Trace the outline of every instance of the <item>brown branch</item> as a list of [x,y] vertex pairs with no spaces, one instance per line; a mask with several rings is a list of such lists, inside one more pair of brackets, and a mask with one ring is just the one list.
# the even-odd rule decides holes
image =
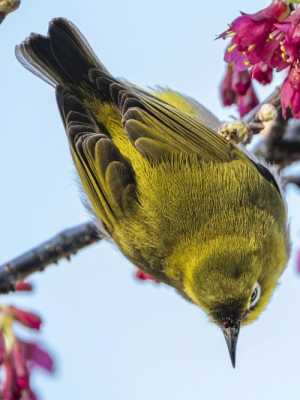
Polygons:
[[281,108],[279,108],[277,117],[273,122],[269,123],[268,127],[263,131],[262,140],[257,149],[255,149],[255,153],[258,154],[265,159],[268,163],[277,164],[281,168],[285,167],[294,161],[294,157],[291,157],[293,153],[299,153],[299,146],[293,147],[285,137],[288,129],[289,119],[282,116]]
[[42,271],[49,265],[58,263],[58,261],[64,258],[68,260],[80,250],[102,239],[95,225],[91,223],[85,223],[60,232],[52,238],[14,259],[1,265],[0,266],[0,293],[3,294],[8,293],[15,290],[15,283],[24,279],[35,272]]
[[[279,95],[279,89],[277,88],[265,101],[260,104],[242,120],[247,124],[251,134],[261,134],[261,141],[254,147],[253,152],[261,158],[272,164],[276,164],[281,169],[282,169],[295,162],[300,160],[300,124],[298,123],[291,124],[291,114],[284,118],[282,112]],[[260,117],[260,111],[263,104],[271,104],[277,109],[277,115],[275,119],[266,123],[261,122]]]
[[285,187],[286,187],[286,186],[291,184],[295,186],[299,189],[300,189],[300,177],[298,176],[286,176],[285,178],[284,176],[283,183]]

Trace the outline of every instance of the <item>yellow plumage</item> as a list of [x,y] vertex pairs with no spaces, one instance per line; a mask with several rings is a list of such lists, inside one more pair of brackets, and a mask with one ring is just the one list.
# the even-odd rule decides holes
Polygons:
[[48,37],[33,35],[16,49],[18,57],[24,65],[56,87],[57,99],[75,164],[92,209],[103,229],[136,266],[176,289],[186,298],[203,309],[223,330],[234,365],[236,341],[240,324],[246,324],[257,318],[268,302],[288,259],[288,238],[285,206],[276,180],[268,169],[252,159],[240,149],[215,133],[219,122],[213,115],[193,100],[169,89],[160,89],[150,94],[136,87],[113,78],[93,53],[74,26],[64,19],[56,19],[50,25]]

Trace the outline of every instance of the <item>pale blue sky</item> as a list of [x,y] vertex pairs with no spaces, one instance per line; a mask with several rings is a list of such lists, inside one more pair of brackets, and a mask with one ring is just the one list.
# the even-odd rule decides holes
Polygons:
[[[55,378],[49,379],[39,375],[35,383],[45,399],[174,400],[222,399],[229,400],[298,399],[300,390],[299,370],[300,348],[300,281],[291,263],[268,309],[258,322],[242,330],[238,349],[237,370],[231,368],[224,339],[203,313],[182,299],[170,288],[137,284],[132,278],[133,267],[110,244],[102,243],[86,250],[73,259],[34,277],[37,289],[33,297],[17,296],[6,299],[39,311],[44,315],[45,323],[42,336],[56,354],[59,368]],[[32,2],[24,0],[21,8],[0,26],[1,73],[0,77],[1,141],[0,173],[2,190],[0,214],[1,263],[35,245],[62,229],[86,220],[88,216],[80,201],[64,132],[56,107],[52,88],[28,73],[15,60],[13,47],[32,31],[45,33],[50,19],[59,16],[67,17],[77,24],[111,72],[141,85],[167,85],[197,98],[223,119],[228,118],[232,111],[223,110],[219,103],[217,90],[224,68],[222,60],[224,41],[214,41],[216,34],[221,33],[240,10],[254,11],[268,3],[264,1],[229,0],[225,2],[153,0],[148,2],[134,0],[112,1],[81,0],[65,1],[55,0]],[[298,242],[300,215],[298,211],[300,198],[295,191],[289,191],[289,198],[293,244]]]

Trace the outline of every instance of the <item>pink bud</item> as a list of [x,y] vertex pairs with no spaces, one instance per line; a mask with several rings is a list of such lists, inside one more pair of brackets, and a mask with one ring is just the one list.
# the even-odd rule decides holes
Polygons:
[[283,116],[286,118],[290,109],[294,118],[300,118],[300,66],[296,65],[290,68],[289,73],[282,86],[281,91],[281,101],[283,112]]
[[138,280],[143,281],[151,281],[156,283],[159,284],[160,282],[155,278],[149,274],[146,273],[140,270],[136,270],[135,274],[135,278]]
[[52,358],[48,352],[39,345],[37,343],[31,342],[25,342],[23,341],[22,343],[26,359],[30,362],[32,366],[37,366],[41,368],[50,373],[54,373],[54,362]]
[[232,81],[233,77],[233,70],[231,66],[229,65],[227,69],[224,77],[221,84],[221,96],[222,102],[224,106],[230,106],[235,103],[236,99],[236,94],[234,90],[233,89]]
[[251,85],[248,90],[246,94],[242,96],[238,96],[237,103],[240,115],[242,117],[252,110],[255,107],[259,104],[259,101],[252,85]]
[[23,281],[20,281],[15,284],[15,290],[17,291],[24,292],[28,292],[33,290],[33,287],[31,283]]
[[39,330],[41,326],[42,322],[39,316],[31,312],[25,311],[17,308],[13,306],[11,306],[7,308],[9,312],[13,318],[25,326],[35,330]]
[[256,80],[261,83],[261,84],[266,85],[272,82],[273,76],[273,70],[266,64],[262,62],[261,62],[253,66],[251,73],[252,78]]
[[15,395],[17,390],[16,383],[16,378],[11,358],[7,358],[4,364],[4,381],[2,387],[2,391],[1,393],[3,397],[3,400],[18,400]]
[[235,67],[233,74],[232,83],[233,90],[236,92],[237,95],[245,95],[249,88],[251,84],[251,78],[249,72],[246,70],[242,71],[238,71]]
[[12,354],[14,365],[16,376],[17,385],[21,391],[22,390],[28,389],[30,388],[29,379],[29,375],[27,366],[24,352],[22,346],[22,344],[17,340],[16,339],[12,352]]

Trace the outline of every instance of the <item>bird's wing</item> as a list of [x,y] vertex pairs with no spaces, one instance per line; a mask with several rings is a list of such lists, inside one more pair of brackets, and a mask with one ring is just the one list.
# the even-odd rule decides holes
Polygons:
[[[101,122],[107,121],[107,110],[115,110],[119,116],[121,124],[127,137],[136,149],[144,156],[151,161],[157,162],[162,159],[166,160],[175,153],[193,153],[198,155],[202,161],[218,161],[223,162],[235,159],[248,159],[244,152],[226,140],[199,119],[190,114],[183,112],[164,101],[132,85],[117,80],[99,70],[94,70],[89,74],[90,82],[95,87],[95,93],[99,93],[99,111],[97,115]],[[100,113],[103,108],[103,114]]]
[[69,141],[72,156],[81,180],[84,189],[87,194],[93,210],[96,215],[102,222],[106,232],[111,233],[116,222],[119,218],[129,213],[136,203],[136,195],[135,176],[130,164],[121,154],[113,143],[110,136],[105,127],[95,120],[88,110],[84,107],[78,98],[72,93],[59,86],[56,91],[57,95],[57,101]]
[[192,98],[177,91],[167,88],[158,87],[152,92],[156,97],[166,102],[174,107],[180,111],[185,113],[198,120],[213,130],[216,131],[221,127],[221,122],[217,117],[202,104],[196,100]]

